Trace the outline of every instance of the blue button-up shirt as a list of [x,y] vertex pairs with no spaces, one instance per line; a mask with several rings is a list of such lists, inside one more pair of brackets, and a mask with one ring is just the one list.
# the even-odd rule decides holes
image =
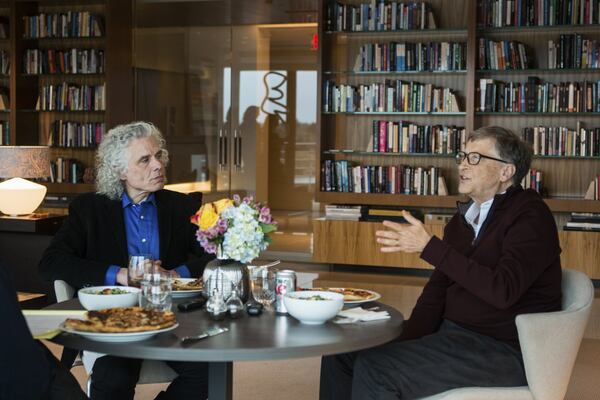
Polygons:
[[[124,217],[128,253],[130,256],[135,255],[151,255],[153,259],[160,260],[159,241],[158,216],[154,192],[152,193],[143,201],[138,204],[133,203],[129,196],[124,192],[121,197]],[[121,266],[111,265],[107,271],[105,278],[105,285],[114,285],[116,282],[116,277]],[[189,269],[184,264],[175,269],[181,277],[187,278],[191,276]]]

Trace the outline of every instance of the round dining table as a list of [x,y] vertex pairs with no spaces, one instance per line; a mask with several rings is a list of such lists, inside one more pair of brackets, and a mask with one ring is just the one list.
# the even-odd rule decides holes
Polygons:
[[[179,326],[175,329],[144,340],[119,343],[95,341],[76,334],[63,332],[51,340],[65,347],[80,350],[86,350],[124,357],[169,361],[207,362],[209,366],[209,400],[232,400],[232,377],[234,361],[252,361],[286,359],[330,355],[356,351],[381,345],[398,337],[402,329],[403,315],[392,307],[378,302],[365,303],[364,308],[378,307],[378,311],[387,310],[391,318],[383,320],[345,324],[337,324],[329,321],[321,325],[305,325],[289,315],[279,315],[268,309],[258,316],[250,316],[244,313],[242,317],[235,319],[228,318],[218,321],[213,320],[206,311],[201,309],[189,312],[179,312],[176,306],[178,301],[174,300],[173,306]],[[216,327],[228,328],[227,332],[196,341],[182,343],[181,338],[202,333]],[[48,307],[57,310],[71,310],[82,309],[77,298]]]

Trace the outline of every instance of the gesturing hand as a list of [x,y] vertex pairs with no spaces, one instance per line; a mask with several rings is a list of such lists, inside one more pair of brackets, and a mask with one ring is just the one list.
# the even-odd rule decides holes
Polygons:
[[431,236],[420,221],[412,216],[408,211],[402,211],[403,216],[409,224],[401,224],[389,221],[384,221],[383,225],[390,230],[382,230],[376,231],[377,242],[383,245],[380,250],[383,252],[421,252],[430,240]]

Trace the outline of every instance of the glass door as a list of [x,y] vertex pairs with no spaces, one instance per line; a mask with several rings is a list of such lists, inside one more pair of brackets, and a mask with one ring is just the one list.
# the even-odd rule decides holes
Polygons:
[[167,170],[169,182],[182,191],[203,191],[208,199],[223,197],[235,193],[255,196],[262,201],[268,201],[273,209],[311,210],[314,189],[315,165],[317,57],[314,40],[317,28],[315,23],[292,23],[291,2],[276,7],[262,1],[209,1],[163,2],[155,0],[136,0],[134,41],[136,85],[136,118],[154,122],[165,135],[170,153],[170,165]]

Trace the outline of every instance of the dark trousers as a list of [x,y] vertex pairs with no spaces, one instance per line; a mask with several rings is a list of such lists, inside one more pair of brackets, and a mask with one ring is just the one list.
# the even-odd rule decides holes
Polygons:
[[362,400],[415,399],[462,387],[507,387],[527,385],[521,353],[509,345],[486,336],[465,329],[449,321],[444,321],[438,332],[415,340],[391,342],[375,348],[353,353],[324,357],[321,366],[320,400]]
[[[141,367],[142,360],[109,356],[102,356],[95,361],[92,374],[91,398],[99,400],[129,400],[133,399]],[[208,364],[199,362],[176,362],[170,361],[166,363],[178,373],[178,377],[172,381],[165,392],[161,392],[156,398],[162,400],[179,399],[183,400],[190,399],[208,399]]]
[[49,363],[51,373],[51,377],[48,397],[52,400],[83,400],[88,398],[82,390],[74,376],[70,372],[69,368],[61,364],[53,355],[50,351],[43,343],[36,341],[43,350],[46,357]]

